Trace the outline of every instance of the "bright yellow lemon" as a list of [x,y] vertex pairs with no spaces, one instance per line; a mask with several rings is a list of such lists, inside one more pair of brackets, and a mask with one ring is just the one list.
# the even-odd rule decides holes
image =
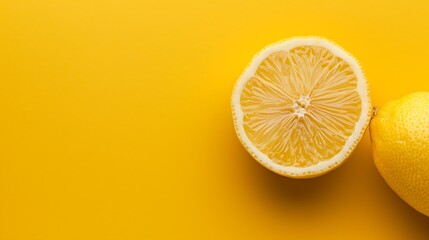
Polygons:
[[404,97],[398,100],[390,102],[380,108],[376,115],[371,122],[370,128],[373,150],[373,157],[376,165],[380,173],[391,188],[406,202],[417,210],[429,217],[429,93],[425,92],[419,92]]
[[371,111],[371,104],[366,80],[360,66],[354,58],[342,48],[328,40],[318,37],[299,37],[276,43],[267,47],[257,54],[238,80],[233,92],[232,101],[233,114],[236,132],[243,145],[258,162],[272,171],[285,176],[296,178],[308,178],[323,174],[337,167],[349,156],[360,140],[369,122]]

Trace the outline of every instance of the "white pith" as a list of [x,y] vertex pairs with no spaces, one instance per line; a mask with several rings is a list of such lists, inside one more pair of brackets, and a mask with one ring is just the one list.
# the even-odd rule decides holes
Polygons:
[[[248,67],[243,73],[238,80],[233,93],[232,104],[234,115],[235,126],[238,135],[243,144],[246,148],[261,164],[275,172],[279,173],[283,175],[301,177],[299,176],[315,175],[322,173],[337,166],[348,157],[362,136],[368,124],[371,110],[371,106],[368,89],[367,82],[359,64],[352,56],[340,47],[325,39],[318,37],[302,37],[291,39],[268,46],[255,56]],[[353,133],[347,140],[344,146],[340,152],[331,158],[313,165],[306,167],[298,167],[281,165],[273,161],[265,154],[258,150],[246,135],[243,125],[243,112],[241,108],[240,99],[245,83],[254,75],[261,62],[271,54],[280,51],[288,51],[294,48],[305,45],[312,46],[318,46],[326,48],[336,56],[342,59],[349,64],[356,76],[357,80],[357,86],[356,90],[361,98],[361,114],[359,119],[356,123]],[[305,106],[311,103],[311,99],[308,99],[307,96],[302,96],[299,100],[299,104],[294,103],[295,114],[301,117],[305,115]]]

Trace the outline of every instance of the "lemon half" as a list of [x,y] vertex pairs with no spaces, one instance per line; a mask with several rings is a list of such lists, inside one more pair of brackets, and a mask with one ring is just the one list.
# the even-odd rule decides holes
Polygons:
[[320,37],[298,37],[276,43],[266,47],[256,55],[237,81],[232,96],[232,107],[235,129],[240,140],[249,153],[262,165],[279,174],[294,178],[305,178],[314,177],[325,173],[340,165],[351,153],[361,138],[369,122],[371,113],[371,105],[367,82],[360,66],[353,56],[331,41]]

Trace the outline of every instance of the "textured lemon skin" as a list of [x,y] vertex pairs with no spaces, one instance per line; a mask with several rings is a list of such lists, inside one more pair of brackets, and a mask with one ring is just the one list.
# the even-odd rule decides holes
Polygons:
[[398,100],[390,102],[380,108],[377,114],[372,120],[370,124],[370,129],[373,151],[373,156],[377,169],[390,187],[406,202],[418,211],[429,217],[429,92],[418,92],[406,96]]

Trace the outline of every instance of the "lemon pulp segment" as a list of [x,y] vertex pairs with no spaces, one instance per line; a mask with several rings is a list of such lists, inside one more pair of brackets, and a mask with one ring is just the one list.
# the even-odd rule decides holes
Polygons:
[[311,46],[301,46],[288,51],[281,51],[273,53],[263,60],[257,69],[255,74],[245,85],[240,99],[244,117],[243,123],[246,134],[260,151],[279,164],[290,166],[303,167],[311,165],[332,157],[342,149],[347,139],[352,133],[361,113],[361,101],[359,95],[356,91],[357,83],[356,76],[351,68],[346,62],[323,47]]

